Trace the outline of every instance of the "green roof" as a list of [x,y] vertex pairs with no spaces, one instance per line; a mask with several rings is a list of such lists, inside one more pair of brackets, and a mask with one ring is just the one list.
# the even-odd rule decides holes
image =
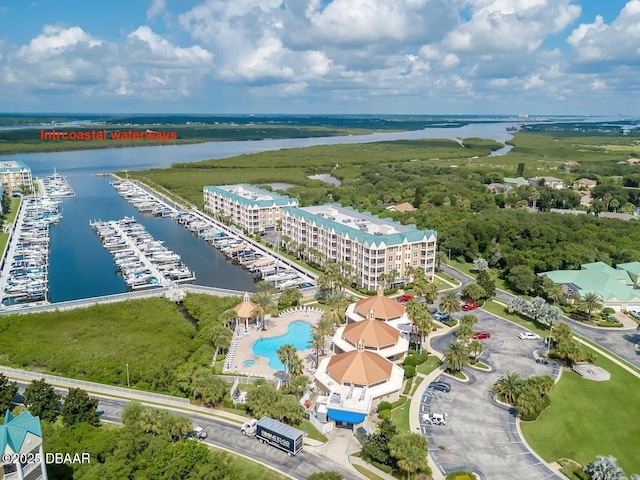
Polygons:
[[0,172],[18,172],[22,170],[30,170],[30,168],[23,162],[19,160],[11,160],[9,161],[0,161]]
[[284,207],[287,206],[298,205],[298,200],[285,195],[281,195],[277,193],[269,191],[247,184],[239,184],[236,186],[245,188],[249,191],[253,191],[260,195],[268,195],[272,197],[271,199],[266,199],[264,200],[247,198],[220,187],[216,186],[205,186],[203,190],[212,192],[248,207],[255,208],[266,208],[276,206]]
[[[300,208],[290,207],[283,209],[283,212],[308,223],[320,227],[343,237],[355,240],[370,247],[384,244],[388,246],[401,244],[406,241],[410,243],[421,241],[426,241],[431,237],[437,237],[437,232],[433,230],[420,230],[416,229],[415,225],[403,225],[391,219],[383,219],[388,222],[403,227],[406,231],[387,234],[377,235],[365,232],[359,229],[304,210]],[[351,207],[343,207],[339,204],[330,204],[333,206],[371,217],[371,219],[379,219],[377,215],[372,215],[368,212],[359,212]]]
[[515,177],[504,177],[504,179],[503,183],[508,184],[523,184],[527,185],[530,183],[525,178],[521,177],[513,178]]
[[15,418],[10,411],[7,411],[3,425],[0,425],[0,452],[20,452],[27,434],[30,433],[42,439],[41,428],[39,418],[31,415],[28,411],[24,411]]
[[640,303],[640,289],[633,289],[634,282],[627,272],[623,270],[616,269],[602,262],[593,263],[581,265],[581,270],[559,270],[540,273],[539,275],[549,277],[554,283],[561,284],[572,284],[577,290],[582,297],[586,293],[596,293],[602,297],[603,302],[608,303],[614,303],[618,302],[629,303]]
[[631,262],[627,263],[619,264],[615,268],[626,271],[632,279],[637,283],[640,278],[640,262]]

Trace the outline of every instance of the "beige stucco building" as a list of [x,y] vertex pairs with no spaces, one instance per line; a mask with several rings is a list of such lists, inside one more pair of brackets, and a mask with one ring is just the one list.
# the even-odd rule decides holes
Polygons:
[[282,210],[286,207],[294,207],[298,205],[298,200],[246,184],[235,184],[237,185],[205,186],[203,191],[204,197],[204,210],[210,212],[215,216],[226,217],[233,223],[251,233],[257,233],[275,229],[279,224],[282,218]]
[[282,227],[284,242],[290,250],[304,245],[304,253],[308,260],[323,264],[331,260],[348,267],[350,276],[357,285],[372,290],[384,283],[382,275],[396,272],[396,278],[388,283],[403,283],[410,278],[409,268],[422,268],[430,279],[434,276],[436,243],[437,232],[430,230],[417,230],[414,225],[403,225],[388,219],[382,219],[368,213],[361,213],[351,208],[338,205],[322,205],[302,208],[287,208],[283,209]]

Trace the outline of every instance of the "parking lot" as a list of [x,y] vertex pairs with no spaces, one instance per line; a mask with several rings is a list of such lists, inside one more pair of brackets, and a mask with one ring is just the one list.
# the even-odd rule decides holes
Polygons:
[[[481,478],[493,480],[511,479],[528,480],[538,480],[546,478],[562,478],[551,470],[526,448],[517,433],[515,412],[510,408],[500,404],[493,399],[491,389],[502,373],[515,371],[525,378],[535,375],[549,374],[555,377],[559,367],[555,364],[543,365],[535,362],[532,352],[546,348],[542,340],[520,340],[517,335],[525,329],[480,310],[473,310],[479,320],[473,330],[488,330],[492,337],[482,340],[485,350],[479,360],[493,368],[490,373],[467,367],[463,370],[469,378],[469,382],[463,382],[445,374],[439,379],[451,384],[451,393],[427,391],[423,393],[420,408],[420,430],[429,440],[429,448],[439,468],[447,473],[459,469],[469,469],[480,474]],[[447,413],[446,426],[426,425],[422,418],[422,414]],[[452,333],[444,336],[432,338],[431,346],[442,353],[455,338]]]

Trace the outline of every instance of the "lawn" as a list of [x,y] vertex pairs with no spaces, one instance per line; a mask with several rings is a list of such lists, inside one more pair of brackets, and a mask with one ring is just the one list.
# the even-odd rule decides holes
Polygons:
[[410,410],[410,401],[407,401],[400,406],[393,410],[391,414],[391,419],[393,423],[398,429],[399,432],[402,433],[410,432],[409,414]]
[[[20,203],[21,198],[11,198],[11,202],[9,214],[6,216],[5,222],[7,225],[12,224],[15,220]],[[4,253],[4,250],[9,238],[9,234],[4,232],[0,230],[0,254]]]
[[596,455],[613,455],[627,474],[640,473],[640,456],[638,450],[640,435],[640,423],[637,416],[640,411],[640,380],[627,371],[600,355],[596,363],[611,373],[610,381],[600,382],[586,380],[572,372],[565,372],[554,390],[550,393],[551,407],[545,411],[536,422],[522,422],[523,434],[533,449],[547,461],[553,461],[565,457],[573,459],[584,465],[595,459]]
[[427,375],[437,368],[442,365],[442,361],[437,357],[432,355],[428,357],[426,362],[422,364],[417,366],[416,371],[422,374]]

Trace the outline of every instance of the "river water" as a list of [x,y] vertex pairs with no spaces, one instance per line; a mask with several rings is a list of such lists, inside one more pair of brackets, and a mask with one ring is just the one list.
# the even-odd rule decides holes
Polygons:
[[491,138],[503,143],[512,136],[506,129],[508,123],[479,123],[457,128],[431,128],[413,132],[375,133],[370,135],[301,139],[289,139],[231,142],[213,142],[189,145],[174,145],[46,153],[33,153],[1,156],[3,160],[20,159],[30,166],[34,176],[46,176],[56,168],[58,173],[65,175],[76,194],[76,198],[64,199],[61,205],[63,216],[60,224],[51,228],[49,281],[51,302],[57,302],[125,292],[127,287],[117,272],[111,256],[102,246],[98,238],[89,226],[90,220],[113,220],[132,215],[158,240],[164,241],[166,246],[182,256],[183,262],[196,273],[198,284],[238,290],[254,291],[254,278],[244,270],[227,262],[226,257],[169,218],[158,218],[141,214],[118,195],[109,184],[109,178],[95,175],[95,173],[168,167],[173,163],[198,161],[278,149],[344,143],[363,143],[407,139],[480,137]]

